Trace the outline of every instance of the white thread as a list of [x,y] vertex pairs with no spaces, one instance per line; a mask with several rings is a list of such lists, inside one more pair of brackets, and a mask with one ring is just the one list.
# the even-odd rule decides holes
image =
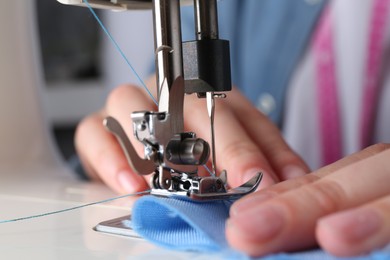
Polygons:
[[124,198],[129,197],[148,194],[150,193],[150,190],[144,190],[146,191],[135,192],[137,193],[128,194],[116,197],[103,200],[95,202],[85,204],[73,207],[55,211],[40,214],[22,217],[12,219],[4,220],[0,220],[0,224],[2,224],[21,221],[26,220],[38,218],[47,216],[61,213],[78,209],[94,205],[101,204],[105,203]]
[[83,0],[83,1],[86,5],[100,26],[104,32],[106,34],[117,50],[122,57],[130,68],[138,80],[156,105],[158,105],[158,103],[146,85],[125,55],[120,47],[111,34],[104,25],[93,9],[90,5],[88,1],[89,0]]

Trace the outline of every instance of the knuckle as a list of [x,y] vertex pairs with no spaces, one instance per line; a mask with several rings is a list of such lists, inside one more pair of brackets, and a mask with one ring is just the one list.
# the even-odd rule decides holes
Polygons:
[[198,100],[190,102],[185,102],[184,106],[185,120],[188,121],[193,121],[197,119],[197,118],[201,118],[205,116],[207,111],[206,110],[205,105],[200,103],[203,100]]
[[140,89],[137,87],[130,85],[124,84],[115,88],[109,93],[106,104],[107,107],[111,107],[118,103],[120,100],[127,96],[141,93]]
[[[383,211],[387,216],[390,216],[390,195],[383,197],[382,199],[381,197],[378,201],[374,202],[374,207],[379,208],[379,210]],[[390,238],[390,233],[389,236]]]
[[225,158],[229,159],[233,159],[239,157],[244,157],[248,155],[249,154],[254,154],[258,152],[258,151],[253,145],[246,142],[236,141],[229,144],[224,148],[223,153]]
[[286,180],[279,184],[274,186],[271,186],[269,189],[278,193],[283,193],[291,190],[296,189],[310,185],[315,182],[321,179],[321,177],[317,175],[313,174],[307,174],[305,175],[297,178]]
[[201,118],[207,115],[206,102],[207,101],[203,98],[198,98],[195,94],[185,95],[184,108],[184,112],[186,116],[185,118],[190,118],[188,119],[192,120],[195,118]]
[[374,152],[380,152],[390,149],[390,144],[388,143],[379,143],[372,145],[366,149],[372,150]]
[[351,155],[349,161],[354,162],[363,160],[369,157],[380,153],[390,149],[390,144],[382,143],[377,143],[366,148],[362,151]]
[[298,183],[299,185],[304,186],[312,184],[320,180],[321,178],[321,177],[315,174],[307,174],[303,176],[294,180],[294,182]]
[[319,207],[323,214],[327,214],[338,211],[345,208],[347,197],[346,193],[342,187],[335,181],[322,179],[323,180],[314,183],[305,187],[308,189],[306,194],[311,194],[312,198]]
[[277,149],[275,149],[273,154],[271,155],[273,159],[274,158],[277,159],[277,164],[282,165],[301,165],[302,163],[302,161],[300,157],[294,152],[287,147],[285,146],[281,146]]
[[257,164],[260,156],[258,151],[256,147],[249,143],[245,142],[236,141],[227,145],[223,150],[221,156],[226,163],[231,166],[228,168],[232,168],[238,171],[237,167],[238,168],[248,167],[248,164]]
[[216,107],[215,105],[216,110],[216,114],[217,113],[222,111],[231,110],[231,106],[229,102],[228,102],[224,99],[215,99]]

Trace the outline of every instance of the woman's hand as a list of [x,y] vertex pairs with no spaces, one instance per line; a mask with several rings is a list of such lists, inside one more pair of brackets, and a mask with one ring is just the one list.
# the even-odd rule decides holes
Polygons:
[[318,244],[327,251],[338,256],[347,256],[365,253],[385,246],[390,240],[390,145],[379,144],[343,159],[318,171],[293,180],[289,180],[247,196],[233,204],[230,212],[231,216],[227,223],[226,231],[228,240],[232,247],[254,256],[258,256],[276,252],[288,251],[304,249]]
[[[227,169],[229,184],[234,187],[240,185],[252,177],[255,173],[262,171],[264,175],[261,186],[265,187],[283,180],[303,175],[309,171],[305,164],[288,146],[284,141],[277,127],[273,124],[241,95],[237,89],[227,93],[228,97],[224,100],[216,99],[215,127],[217,166],[218,172]],[[133,172],[129,166],[121,149],[113,135],[104,129],[102,123],[103,119],[109,115],[117,119],[122,125],[142,158],[143,146],[134,139],[130,115],[132,111],[149,110],[156,110],[156,107],[143,90],[137,87],[124,85],[113,90],[109,97],[105,106],[102,110],[86,118],[79,124],[76,134],[76,148],[85,168],[92,179],[101,179],[113,189],[121,193],[128,193],[143,190],[148,188],[147,180]],[[185,126],[186,131],[192,131],[210,143],[210,128],[205,99],[199,99],[194,95],[186,95],[184,112]]]

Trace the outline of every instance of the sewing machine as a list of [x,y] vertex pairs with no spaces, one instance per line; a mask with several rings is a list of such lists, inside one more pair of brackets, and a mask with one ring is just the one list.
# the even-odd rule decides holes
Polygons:
[[[60,3],[118,10],[153,8],[156,66],[158,111],[138,111],[131,114],[134,135],[144,146],[144,159],[139,156],[118,121],[111,116],[104,120],[105,127],[116,136],[133,170],[140,175],[154,174],[151,180],[151,194],[162,196],[183,196],[195,200],[209,200],[241,197],[255,190],[260,182],[262,174],[258,174],[238,188],[228,189],[226,171],[217,174],[214,129],[215,98],[226,98],[225,92],[231,91],[230,53],[228,41],[219,39],[217,9],[217,0],[195,0],[191,1],[169,0],[96,0],[85,1],[81,0],[58,0]],[[206,98],[207,109],[210,120],[211,145],[206,141],[198,137],[192,132],[184,132],[184,122],[183,107],[185,94],[195,94],[200,98]],[[181,29],[180,4],[191,4],[192,1],[194,7],[195,27],[194,32],[196,40],[182,43]],[[207,177],[198,176],[199,167],[205,167],[211,175]],[[212,166],[211,170],[205,165],[209,161],[210,153]]]

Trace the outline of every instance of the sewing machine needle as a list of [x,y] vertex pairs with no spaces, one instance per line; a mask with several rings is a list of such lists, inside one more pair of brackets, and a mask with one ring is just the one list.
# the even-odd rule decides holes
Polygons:
[[215,99],[214,92],[207,92],[206,94],[206,98],[208,114],[210,118],[211,136],[212,156],[212,171],[216,177],[216,161],[215,142],[214,124],[215,104]]

